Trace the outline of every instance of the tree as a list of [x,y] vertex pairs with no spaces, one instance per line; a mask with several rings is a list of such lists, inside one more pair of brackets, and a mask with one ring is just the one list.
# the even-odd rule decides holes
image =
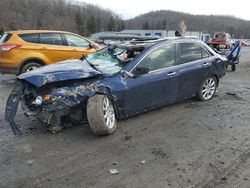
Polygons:
[[0,28],[0,34],[1,36],[4,32],[3,28]]
[[113,17],[111,16],[108,23],[108,31],[114,31],[115,29],[115,22]]
[[75,20],[76,26],[78,33],[83,34],[84,32],[84,23],[81,17],[81,16],[80,12],[76,12],[75,16]]
[[167,28],[167,22],[165,18],[163,21],[162,19],[161,28],[162,29],[166,30]]
[[148,22],[147,21],[143,23],[143,27],[141,27],[145,30],[151,29],[150,28],[150,26]]
[[40,18],[38,18],[36,24],[36,29],[41,29],[42,27],[43,26]]
[[97,29],[96,24],[96,20],[94,16],[93,15],[91,16],[90,17],[87,22],[87,24],[88,34],[92,34],[95,33]]

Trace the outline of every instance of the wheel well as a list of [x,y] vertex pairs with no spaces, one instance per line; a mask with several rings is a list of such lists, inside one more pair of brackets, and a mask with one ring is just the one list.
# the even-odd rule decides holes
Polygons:
[[19,72],[20,75],[22,68],[26,65],[31,62],[34,62],[40,64],[42,66],[46,65],[47,64],[42,61],[43,60],[37,59],[26,59],[28,60],[24,60],[20,67]]
[[216,78],[217,82],[217,87],[219,84],[219,79],[217,75],[212,75]]

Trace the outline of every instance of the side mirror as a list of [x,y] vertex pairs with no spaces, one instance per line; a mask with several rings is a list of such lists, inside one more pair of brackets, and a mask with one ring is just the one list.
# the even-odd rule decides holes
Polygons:
[[134,78],[134,74],[131,73],[127,71],[123,70],[121,70],[121,73],[124,78],[131,77],[129,78]]
[[89,49],[95,48],[95,46],[93,44],[89,43]]
[[137,76],[143,75],[148,73],[149,71],[150,70],[146,67],[137,67],[133,70],[133,74]]

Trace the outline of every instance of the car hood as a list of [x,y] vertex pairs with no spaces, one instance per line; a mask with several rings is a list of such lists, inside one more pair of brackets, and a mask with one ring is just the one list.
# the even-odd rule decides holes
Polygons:
[[71,59],[73,60],[68,60],[64,61],[54,64],[42,67],[38,69],[28,72],[25,73],[18,76],[18,79],[27,81],[28,82],[37,87],[40,87],[46,84],[51,83],[62,81],[79,79],[95,77],[98,75],[102,74],[101,72],[91,67],[87,61],[86,60],[82,61],[81,60]]

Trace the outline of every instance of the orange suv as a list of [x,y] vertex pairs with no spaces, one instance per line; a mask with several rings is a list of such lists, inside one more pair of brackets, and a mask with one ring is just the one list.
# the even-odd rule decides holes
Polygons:
[[79,59],[82,55],[86,55],[95,52],[99,47],[98,45],[88,39],[76,34],[68,32],[59,31],[37,30],[27,30],[23,31],[15,31],[5,32],[2,36],[0,40],[0,73],[9,73],[17,75],[37,68],[45,65],[54,63],[68,59],[73,58]]

